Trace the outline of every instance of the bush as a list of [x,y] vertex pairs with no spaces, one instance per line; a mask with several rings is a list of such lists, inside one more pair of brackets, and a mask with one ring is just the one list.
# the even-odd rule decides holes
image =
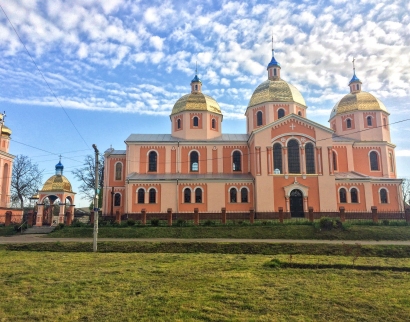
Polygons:
[[128,219],[126,223],[127,223],[128,226],[134,226],[136,223],[136,221],[132,219]]
[[214,222],[210,220],[206,220],[203,224],[205,226],[215,226],[215,222]]
[[389,220],[385,219],[382,221],[382,223],[383,225],[388,226],[389,224]]
[[176,225],[180,227],[184,226],[188,225],[187,224],[186,220],[182,219],[178,219],[176,223]]
[[319,222],[319,225],[320,229],[327,230],[331,230],[333,227],[333,220],[330,218],[326,217],[322,217]]
[[160,222],[160,220],[155,218],[154,218],[152,219],[151,220],[151,226],[152,226],[156,227],[159,226]]
[[72,227],[83,227],[87,225],[81,222],[77,219],[73,219],[75,220],[72,222]]

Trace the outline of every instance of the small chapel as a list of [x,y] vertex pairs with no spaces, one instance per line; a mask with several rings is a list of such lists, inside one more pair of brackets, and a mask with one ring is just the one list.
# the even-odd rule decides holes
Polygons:
[[111,148],[105,151],[105,160],[103,213],[137,213],[144,209],[148,212],[166,212],[169,207],[175,212],[192,212],[195,207],[200,212],[217,212],[224,208],[229,212],[248,211],[253,208],[256,212],[274,212],[281,208],[295,217],[301,217],[311,206],[316,211],[336,211],[342,206],[348,211],[370,211],[374,205],[381,211],[402,211],[401,180],[397,178],[395,162],[395,146],[390,140],[389,113],[384,104],[373,95],[362,90],[362,83],[353,67],[353,76],[348,84],[349,91],[330,110],[329,128],[307,118],[307,106],[304,98],[297,88],[283,79],[281,65],[275,58],[272,49],[272,57],[267,67],[267,79],[256,88],[250,98],[246,113],[246,134],[227,134],[222,132],[223,113],[217,101],[202,91],[202,82],[196,73],[190,84],[190,92],[176,101],[170,114],[171,134],[131,134],[125,141],[125,149],[118,150]]

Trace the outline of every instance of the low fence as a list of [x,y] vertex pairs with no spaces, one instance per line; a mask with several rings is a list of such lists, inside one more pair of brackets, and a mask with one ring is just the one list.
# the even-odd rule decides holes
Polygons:
[[384,220],[391,221],[398,221],[410,223],[410,209],[405,212],[395,211],[388,211],[378,212],[377,207],[372,207],[372,212],[346,212],[342,206],[339,211],[329,212],[314,212],[312,207],[309,211],[304,213],[299,217],[292,217],[291,212],[285,212],[280,208],[278,212],[256,212],[252,209],[247,212],[227,212],[225,208],[221,208],[221,212],[211,212],[199,213],[196,207],[194,212],[174,213],[171,208],[165,213],[149,213],[144,210],[140,213],[121,214],[117,212],[116,216],[102,216],[102,220],[121,223],[120,222],[126,220],[133,220],[143,225],[150,224],[171,226],[175,224],[182,225],[186,224],[201,225],[208,225],[232,223],[247,223],[252,224],[256,223],[261,224],[272,222],[282,223],[313,222],[325,217],[338,219],[342,222],[364,222],[368,222],[377,223]]

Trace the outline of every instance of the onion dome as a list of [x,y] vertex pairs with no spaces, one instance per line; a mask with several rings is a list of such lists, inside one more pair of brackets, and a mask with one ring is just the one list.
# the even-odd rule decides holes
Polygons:
[[11,129],[4,125],[3,125],[1,129],[1,134],[6,136],[9,137],[10,137],[12,133]]
[[206,111],[218,114],[222,114],[220,107],[216,100],[209,96],[202,93],[191,93],[181,97],[175,104],[172,110],[171,115],[179,113],[185,111]]
[[261,103],[270,102],[293,102],[302,105],[306,107],[305,101],[302,95],[297,88],[292,85],[281,79],[274,80],[268,79],[259,85],[255,90],[252,95],[247,108]]
[[331,120],[334,116],[348,112],[357,111],[361,110],[362,111],[382,111],[388,113],[388,112],[385,106],[381,101],[371,94],[363,91],[355,93],[350,93],[344,96],[334,107],[331,113],[330,118]]
[[197,74],[197,70],[196,68],[195,75],[190,84],[191,86],[191,93],[183,96],[177,101],[173,107],[171,115],[173,115],[185,111],[206,111],[218,114],[222,114],[220,107],[216,100],[209,96],[202,93],[202,83]]
[[67,178],[65,176],[61,175],[55,175],[51,177],[45,182],[45,183],[41,191],[42,192],[72,192],[72,188],[71,184]]
[[334,107],[331,112],[330,119],[331,119],[337,115],[342,114],[347,112],[360,111],[382,111],[388,114],[388,112],[385,106],[381,101],[371,94],[367,92],[361,90],[362,83],[355,73],[354,60],[353,58],[353,76],[349,83],[350,93],[345,95]]
[[61,162],[61,157],[60,155],[60,159],[58,163],[58,165],[57,163],[55,167],[56,173],[56,175],[62,175],[64,168],[63,164]]

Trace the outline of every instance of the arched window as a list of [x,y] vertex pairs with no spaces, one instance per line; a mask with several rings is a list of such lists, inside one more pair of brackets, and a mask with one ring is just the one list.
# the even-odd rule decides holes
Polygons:
[[230,202],[232,203],[236,203],[237,201],[237,190],[235,188],[231,188],[230,191]]
[[215,119],[212,119],[212,129],[215,129],[216,127],[216,123]]
[[377,152],[373,151],[371,152],[370,153],[370,162],[371,170],[374,171],[378,171],[379,169],[378,155]]
[[198,117],[194,117],[193,120],[193,125],[194,127],[198,127]]
[[347,195],[346,190],[345,188],[341,188],[339,191],[339,195],[340,203],[346,203],[347,201]]
[[184,203],[191,203],[191,190],[189,188],[185,188],[184,193]]
[[248,203],[248,191],[244,186],[241,190],[241,202],[244,203]]
[[351,203],[358,203],[358,192],[356,188],[352,188],[350,191]]
[[285,111],[283,109],[279,109],[278,112],[278,119],[279,119],[285,116]]
[[116,193],[114,197],[114,206],[120,206],[121,204],[121,195],[120,193]]
[[233,171],[241,171],[241,153],[238,151],[234,151],[233,154],[232,158],[233,160]]
[[301,116],[302,116],[302,115],[301,111],[298,111],[298,115]]
[[356,90],[359,90],[359,84],[356,84]]
[[195,193],[195,203],[202,203],[202,189],[198,188],[196,188]]
[[273,153],[274,171],[279,170],[279,173],[282,173],[282,147],[280,143],[275,143],[273,146]]
[[387,190],[383,188],[381,189],[380,190],[380,202],[384,204],[387,204],[388,202],[388,197]]
[[274,75],[275,76],[277,76],[277,72],[276,68],[273,69]]
[[198,90],[198,85],[195,85],[195,90]]
[[177,121],[177,129],[180,129],[181,127],[181,121],[179,118]]
[[347,128],[351,128],[352,126],[351,119],[347,119],[346,122],[346,126]]
[[337,165],[337,164],[338,159],[337,161],[337,155],[335,151],[332,151],[333,159],[333,167],[334,171],[337,171],[338,170]]
[[157,153],[155,151],[151,151],[149,154],[149,167],[148,171],[152,172],[156,172],[157,170]]
[[293,139],[288,142],[287,146],[288,150],[288,167],[289,173],[301,173],[300,170],[300,159],[299,144],[297,140]]
[[197,172],[199,169],[199,157],[198,152],[194,151],[193,150],[190,154],[190,171]]
[[121,180],[122,178],[122,164],[123,163],[120,162],[116,163],[115,168],[115,180]]
[[386,118],[383,118],[383,126],[386,127],[387,125],[387,123]]
[[261,111],[258,111],[256,115],[257,117],[257,126],[261,126],[263,122],[262,117],[263,115]]
[[372,126],[372,118],[373,117],[369,116],[367,118],[367,124],[368,126]]
[[156,190],[153,188],[152,187],[149,191],[149,203],[154,204],[156,203]]
[[306,173],[309,174],[314,174],[315,172],[315,164],[314,147],[312,143],[308,143],[305,145],[305,149],[306,167]]
[[144,204],[145,200],[144,201],[145,197],[145,193],[144,189],[140,188],[139,190],[138,188],[138,197],[137,195],[138,201],[137,199],[138,204]]

